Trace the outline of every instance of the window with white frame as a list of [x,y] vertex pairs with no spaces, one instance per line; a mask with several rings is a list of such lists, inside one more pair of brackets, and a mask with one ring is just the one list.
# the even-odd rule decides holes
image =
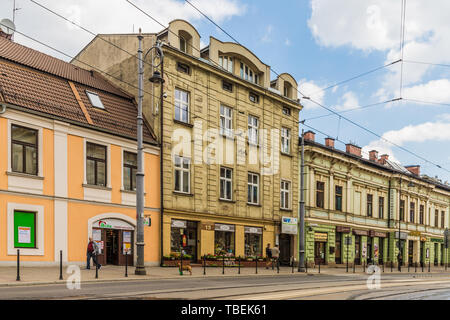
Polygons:
[[186,91],[175,88],[175,120],[187,123],[189,122],[189,93]]
[[290,129],[285,128],[281,128],[281,152],[286,154],[290,154]]
[[257,84],[259,83],[259,77],[253,70],[243,63],[241,61],[240,66],[240,77],[243,79],[251,82]]
[[187,53],[187,41],[181,36],[179,36],[180,44],[180,51],[181,51],[185,53]]
[[281,209],[290,209],[291,193],[291,184],[289,181],[281,180],[281,198],[280,205]]
[[253,204],[259,204],[259,175],[254,173],[248,173],[248,203]]
[[251,115],[249,115],[248,118],[248,138],[249,144],[258,145],[259,139],[259,122],[258,118]]
[[223,68],[231,73],[233,73],[233,59],[232,57],[224,56],[219,56],[219,65]]
[[220,199],[227,200],[232,200],[232,170],[233,169],[222,167],[220,169]]
[[232,135],[232,109],[228,107],[221,105],[220,108],[220,134],[231,137]]
[[190,193],[190,158],[184,157],[176,156],[174,157],[175,181],[175,188],[174,186],[175,191],[185,193]]

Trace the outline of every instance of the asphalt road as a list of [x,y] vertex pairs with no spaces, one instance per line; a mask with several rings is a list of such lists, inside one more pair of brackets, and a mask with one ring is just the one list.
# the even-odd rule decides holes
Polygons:
[[394,300],[429,299],[448,300],[450,296],[450,280],[449,276],[435,274],[431,275],[386,275],[382,274],[379,289],[368,289],[367,284],[368,275],[321,275],[309,276],[279,275],[259,277],[252,276],[228,277],[183,278],[167,280],[155,280],[115,282],[82,283],[80,289],[68,289],[64,284],[50,285],[41,285],[0,288],[0,299],[4,300],[17,299],[66,299],[71,300],[90,299],[141,299],[232,300],[317,300],[321,299],[344,300],[372,300],[383,299]]

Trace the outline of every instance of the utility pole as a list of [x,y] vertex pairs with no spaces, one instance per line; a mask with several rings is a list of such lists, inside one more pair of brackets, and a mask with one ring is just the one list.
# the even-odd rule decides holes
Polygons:
[[305,272],[305,213],[304,189],[304,131],[302,128],[301,145],[301,159],[300,182],[300,194],[299,217],[298,222],[299,226],[299,259],[298,272]]
[[144,74],[142,55],[142,37],[140,28],[138,37],[139,41],[138,54],[138,104],[137,127],[137,162],[136,185],[136,210],[137,248],[137,260],[135,272],[136,275],[146,275],[146,272],[144,264],[144,241],[143,218],[144,196],[144,183],[143,160],[143,118],[142,114],[143,96],[143,72]]

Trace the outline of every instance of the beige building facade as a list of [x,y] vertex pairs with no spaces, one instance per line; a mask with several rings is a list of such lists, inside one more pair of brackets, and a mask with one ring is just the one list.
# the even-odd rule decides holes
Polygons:
[[[291,75],[284,73],[274,80],[270,80],[270,68],[248,49],[236,43],[224,42],[211,37],[208,47],[200,48],[200,36],[192,25],[182,20],[173,20],[168,28],[156,34],[143,34],[144,53],[157,41],[161,41],[164,55],[163,70],[163,98],[161,107],[160,86],[144,81],[144,115],[161,140],[159,116],[163,115],[163,140],[162,144],[163,172],[162,257],[176,254],[182,248],[195,262],[205,255],[264,256],[267,243],[280,245],[282,261],[288,262],[297,252],[297,237],[282,226],[283,217],[292,223],[298,215],[299,166],[298,159],[298,123],[301,106],[297,98],[297,83]],[[129,35],[99,35],[77,55],[73,63],[78,64],[82,61],[100,68],[112,76],[108,78],[130,93],[137,94],[137,34]],[[152,60],[151,52],[144,64],[144,79],[151,78],[153,71],[149,64]]]

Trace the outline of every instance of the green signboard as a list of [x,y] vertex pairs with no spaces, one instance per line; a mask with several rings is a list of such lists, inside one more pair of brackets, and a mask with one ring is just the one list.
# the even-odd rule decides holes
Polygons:
[[431,238],[431,242],[437,242],[442,243],[445,241],[443,239],[433,238]]
[[36,239],[35,235],[36,227],[36,215],[35,213],[15,211],[14,214],[14,248],[36,248]]

